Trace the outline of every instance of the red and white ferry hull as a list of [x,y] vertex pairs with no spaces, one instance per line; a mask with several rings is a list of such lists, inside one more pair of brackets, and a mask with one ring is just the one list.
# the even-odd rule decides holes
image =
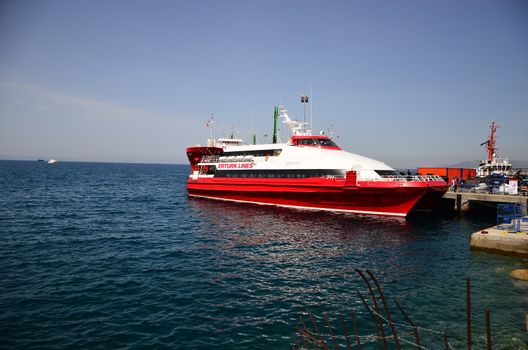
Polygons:
[[189,196],[256,204],[273,205],[303,209],[320,210],[376,215],[405,217],[422,198],[427,195],[446,192],[445,182],[416,182],[382,181],[364,182],[360,181],[354,186],[346,186],[346,181],[342,179],[313,178],[305,179],[260,179],[202,178],[194,179],[190,176],[187,187]]

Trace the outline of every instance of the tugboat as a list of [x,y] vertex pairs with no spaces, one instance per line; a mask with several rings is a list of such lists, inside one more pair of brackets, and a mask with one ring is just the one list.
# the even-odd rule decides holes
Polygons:
[[[304,123],[292,120],[284,107],[275,107],[274,119],[273,142],[269,144],[259,144],[247,145],[240,139],[231,138],[215,140],[211,136],[206,145],[190,147],[186,150],[191,169],[187,184],[188,196],[195,197],[305,209],[355,213],[361,214],[404,217],[413,209],[426,210],[435,205],[447,190],[448,184],[439,176],[401,175],[394,169],[380,161],[344,151],[327,135],[312,135]],[[278,117],[290,128],[292,134],[287,143],[278,143],[277,122]]]
[[477,169],[477,178],[487,178],[494,175],[499,175],[508,176],[513,175],[512,169],[512,165],[507,158],[502,158],[497,156],[495,144],[495,134],[499,126],[495,124],[495,121],[493,120],[490,126],[491,131],[488,140],[482,143],[481,146],[485,146],[487,151],[488,156],[487,159],[481,160]]

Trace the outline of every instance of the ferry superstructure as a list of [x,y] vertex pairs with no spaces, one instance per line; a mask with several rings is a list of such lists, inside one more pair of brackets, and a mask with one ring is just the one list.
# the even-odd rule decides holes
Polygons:
[[318,210],[404,217],[413,209],[427,210],[442,197],[447,188],[447,184],[440,176],[404,176],[399,174],[392,168],[382,162],[342,150],[330,137],[323,135],[316,135],[303,131],[302,123],[290,119],[285,108],[281,107],[280,116],[293,132],[289,142],[252,145],[244,145],[240,139],[209,139],[207,146],[187,147],[187,154],[191,167],[191,173],[188,178],[187,187],[189,196],[223,200]]

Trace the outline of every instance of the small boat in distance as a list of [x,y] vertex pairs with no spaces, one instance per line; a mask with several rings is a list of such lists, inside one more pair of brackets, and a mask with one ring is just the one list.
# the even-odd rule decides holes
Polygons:
[[[344,151],[327,135],[312,135],[311,131],[306,129],[305,123],[290,119],[284,107],[275,107],[274,122],[273,143],[247,145],[240,139],[231,138],[215,140],[211,137],[207,142],[207,146],[197,145],[186,150],[191,169],[187,184],[188,196],[229,201],[316,210],[357,213],[361,214],[405,217],[413,209],[424,211],[431,209],[441,198],[449,186],[441,177],[434,175],[402,175],[384,163],[370,158]],[[278,144],[277,121],[279,116],[293,133],[288,142]]]
[[48,164],[54,164],[58,163],[58,160],[54,159],[50,159],[48,162]]

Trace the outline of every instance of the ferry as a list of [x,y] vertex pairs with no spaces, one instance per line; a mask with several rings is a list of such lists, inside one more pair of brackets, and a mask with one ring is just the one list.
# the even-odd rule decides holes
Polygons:
[[[273,142],[269,144],[244,144],[242,139],[232,137],[215,140],[211,137],[205,146],[198,145],[186,149],[191,170],[187,183],[188,196],[245,203],[251,203],[304,209],[386,216],[406,217],[412,210],[430,210],[441,198],[449,186],[441,177],[434,175],[401,175],[394,169],[382,162],[342,150],[329,136],[312,134],[303,123],[291,119],[284,107],[275,107]],[[290,129],[292,135],[286,143],[278,143],[277,123],[278,116]]]

